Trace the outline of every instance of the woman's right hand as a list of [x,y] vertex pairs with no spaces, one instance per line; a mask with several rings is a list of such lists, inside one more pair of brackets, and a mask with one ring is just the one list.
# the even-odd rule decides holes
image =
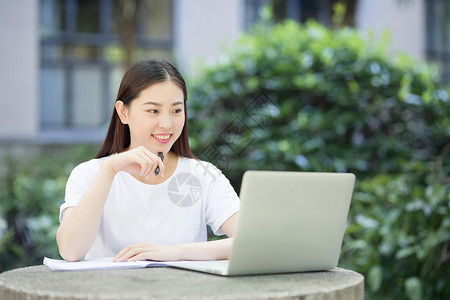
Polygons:
[[83,258],[89,250],[94,242],[100,227],[104,206],[110,191],[111,185],[116,173],[122,171],[127,172],[133,175],[148,178],[154,173],[155,169],[159,166],[161,175],[164,175],[164,165],[161,159],[144,147],[141,146],[130,150],[111,156],[103,161],[99,171],[92,182],[77,206],[67,208],[64,213],[62,221],[57,233],[57,241],[60,253],[65,260],[72,261],[77,261]]
[[128,173],[132,175],[140,176],[148,180],[152,174],[154,174],[155,168],[159,167],[161,176],[164,176],[164,164],[160,157],[153,153],[143,146],[139,146],[139,147],[114,155],[105,160],[102,164],[110,167],[116,173],[123,171]]

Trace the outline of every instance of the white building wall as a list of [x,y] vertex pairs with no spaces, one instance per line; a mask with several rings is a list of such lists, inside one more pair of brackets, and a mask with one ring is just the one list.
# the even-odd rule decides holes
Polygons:
[[362,30],[372,30],[377,37],[381,37],[382,32],[387,29],[390,33],[390,45],[389,49],[392,54],[400,52],[408,54],[420,61],[425,61],[425,32],[426,28],[425,19],[425,0],[410,0],[406,1],[398,0],[359,0],[358,5],[356,19],[356,27]]
[[182,73],[188,75],[195,75],[199,65],[216,61],[221,51],[226,47],[230,47],[243,30],[244,26],[244,0],[174,0],[174,54]]
[[38,130],[39,99],[38,98],[38,59],[39,55],[38,40],[38,9],[39,1],[31,0],[0,0],[0,108],[0,138],[13,139],[18,139],[34,136]]

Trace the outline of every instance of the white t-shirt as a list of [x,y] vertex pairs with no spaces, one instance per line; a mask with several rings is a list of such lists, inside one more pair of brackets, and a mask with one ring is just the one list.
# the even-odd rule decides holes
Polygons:
[[[141,242],[147,242],[166,245],[172,245],[187,242],[199,242],[207,240],[207,229],[205,225],[209,225],[215,234],[220,235],[224,234],[220,228],[225,221],[240,209],[240,200],[228,180],[219,169],[209,163],[193,159],[179,157],[175,172],[163,183],[155,185],[144,184],[128,173],[122,172],[117,173],[113,181],[103,212],[100,228],[95,241],[87,254],[85,258],[96,258],[114,256],[126,246]],[[79,165],[72,171],[66,186],[65,202],[60,206],[60,222],[66,208],[76,206],[89,187],[97,173],[101,163],[105,158],[89,160]]]

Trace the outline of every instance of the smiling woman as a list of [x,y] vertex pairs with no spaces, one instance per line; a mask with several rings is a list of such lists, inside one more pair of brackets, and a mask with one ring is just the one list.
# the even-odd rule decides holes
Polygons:
[[114,256],[117,261],[146,259],[157,260],[207,260],[228,258],[232,239],[207,242],[206,224],[210,226],[216,234],[232,237],[237,213],[240,205],[238,196],[220,170],[208,163],[197,160],[189,149],[187,126],[187,94],[185,82],[180,73],[168,62],[161,60],[145,60],[137,63],[126,72],[119,88],[108,132],[103,145],[95,159],[81,164],[73,170],[67,182],[65,201],[60,210],[60,226],[57,233],[57,241],[61,256],[66,260],[75,261],[85,258],[94,258]]
[[[130,103],[126,105],[120,100],[116,101],[115,107],[122,124],[127,124],[131,135],[130,144],[127,148],[134,148],[140,145],[143,145],[156,151],[166,153],[178,139],[181,135],[185,122],[183,92],[177,85],[170,81],[166,81],[153,84],[140,92],[139,96]],[[151,135],[152,139],[148,139]]]

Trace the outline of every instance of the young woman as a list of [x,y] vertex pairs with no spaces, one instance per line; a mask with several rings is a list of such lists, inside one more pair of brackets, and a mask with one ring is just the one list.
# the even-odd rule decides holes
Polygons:
[[[96,158],[78,165],[72,172],[67,182],[65,200],[60,209],[60,224],[56,237],[61,256],[68,261],[76,261],[86,258],[96,258],[113,256],[115,261],[136,260],[204,260],[227,259],[230,251],[237,212],[240,204],[239,199],[229,182],[221,172],[211,164],[195,159],[188,145],[187,114],[186,104],[187,98],[186,85],[180,73],[168,62],[161,60],[147,60],[136,63],[125,73],[120,86],[106,139]],[[207,242],[206,224],[210,226],[216,235],[225,234],[230,238]]]

